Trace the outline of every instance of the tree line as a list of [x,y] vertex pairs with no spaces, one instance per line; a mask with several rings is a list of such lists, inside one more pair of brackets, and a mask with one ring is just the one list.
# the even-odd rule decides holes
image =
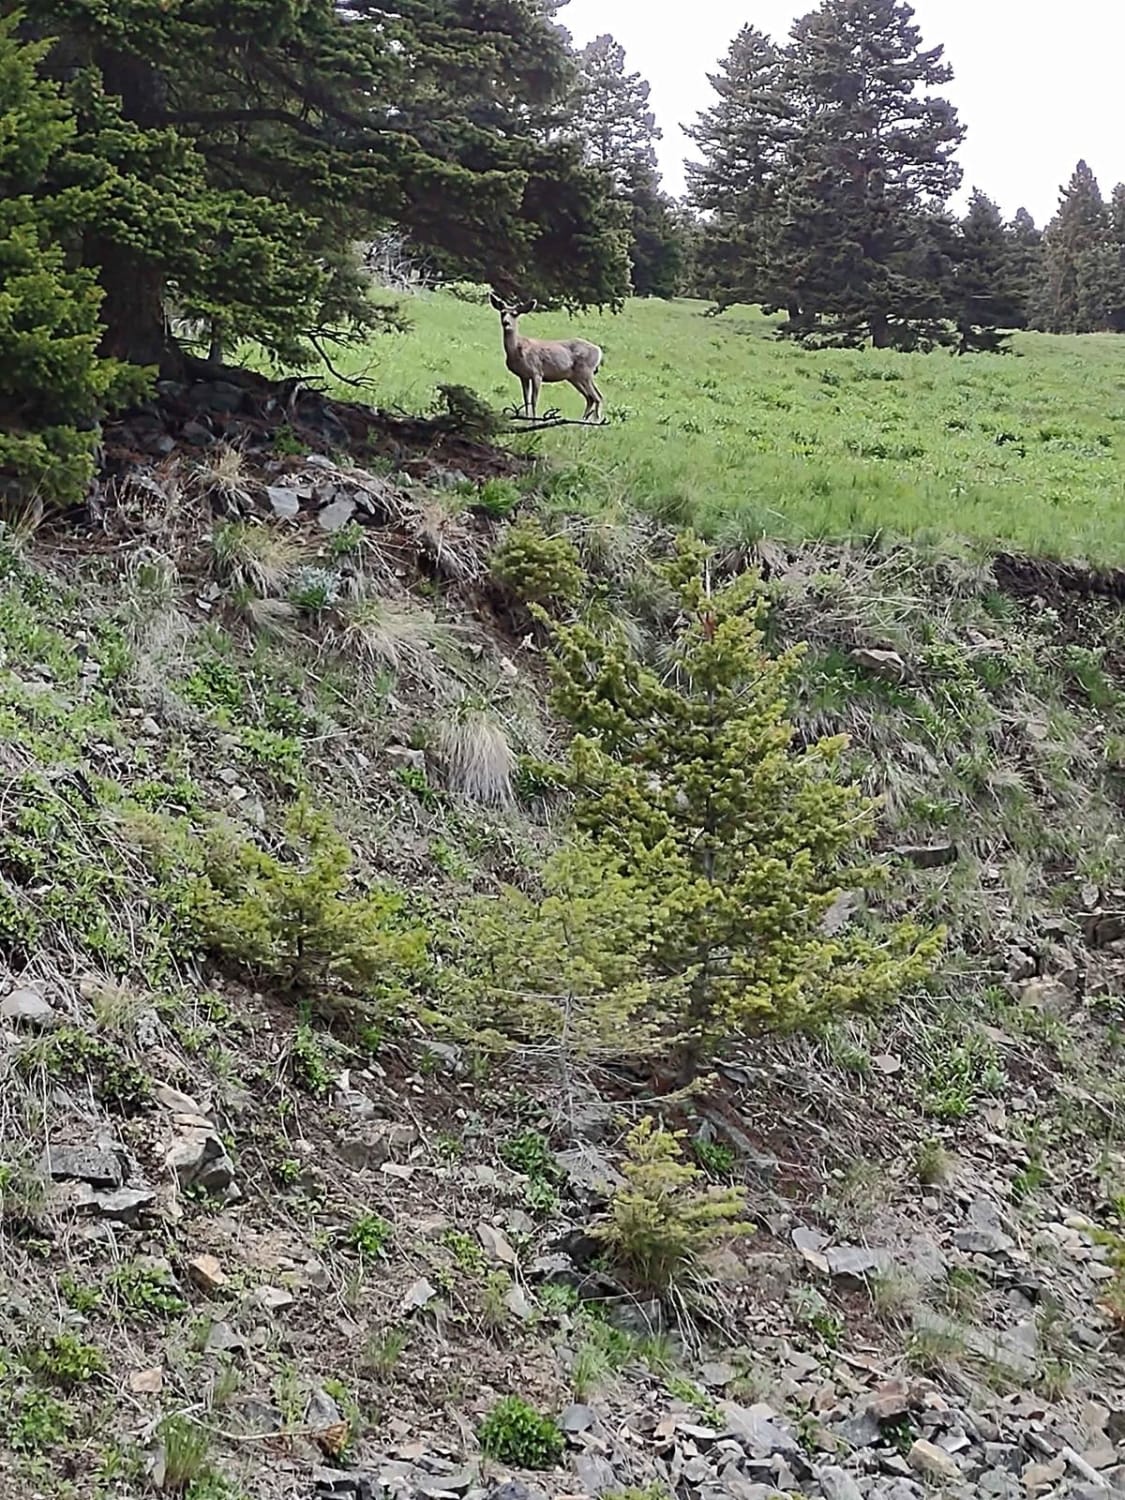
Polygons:
[[811,341],[995,349],[1010,326],[1075,331],[1125,327],[1125,186],[1107,204],[1082,164],[1043,235],[1022,210],[1010,224],[981,192],[960,219],[948,207],[962,180],[956,154],[965,130],[941,91],[952,76],[940,46],[925,48],[906,0],[824,0],[779,44],[752,26],[741,30],[713,78],[717,101],[696,123],[687,203],[677,203],[661,189],[649,88],[608,34],[579,49],[557,18],[566,0],[402,0],[390,11],[373,0],[231,0],[173,5],[0,0],[0,241],[0,478],[73,494],[88,473],[97,413],[203,353],[219,356],[250,340],[289,368],[395,319],[373,288],[358,247],[392,231],[445,277],[470,278],[553,305],[618,307],[627,295],[703,295],[719,310],[741,300],[785,311],[783,333]]
[[[963,180],[956,153],[966,133],[952,104],[940,92],[953,78],[941,46],[926,48],[905,0],[824,0],[779,43],[752,25],[744,26],[711,76],[716,102],[689,130],[697,155],[687,163],[688,195],[683,206],[661,197],[654,177],[656,129],[644,80],[626,71],[623,50],[605,35],[578,54],[599,159],[615,164],[619,190],[648,228],[646,276],[633,278],[638,295],[686,294],[711,299],[717,312],[740,302],[787,313],[781,333],[814,342],[921,348],[954,343],[963,351],[1001,348],[1005,330],[1030,328],[1069,334],[1125,329],[1125,184],[1117,187],[1108,206],[1086,162],[1079,163],[1045,232],[1022,207],[1009,222],[986,192],[975,188],[961,216],[949,207]],[[624,163],[644,158],[650,173],[642,191]]]
[[1058,213],[1043,233],[1023,208],[1007,223],[993,199],[975,188],[964,216],[949,207],[963,180],[956,154],[966,132],[943,89],[954,77],[940,46],[925,47],[905,0],[825,0],[797,23],[781,45],[753,26],[743,27],[710,80],[718,99],[690,131],[699,159],[688,164],[689,200],[697,215],[695,287],[722,308],[741,301],[788,313],[782,332],[818,342],[918,348],[954,343],[963,351],[1001,348],[1005,329],[1035,327],[1054,332],[1088,332],[1125,326],[1125,186],[1116,189],[1109,209],[1084,161],[1062,192]]

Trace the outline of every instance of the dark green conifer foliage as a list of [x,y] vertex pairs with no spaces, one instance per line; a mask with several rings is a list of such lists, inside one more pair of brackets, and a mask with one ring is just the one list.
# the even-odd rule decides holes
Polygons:
[[41,0],[32,16],[37,32],[58,38],[49,60],[79,114],[73,171],[87,183],[100,182],[111,168],[119,179],[112,203],[88,233],[67,248],[102,280],[106,351],[141,364],[169,362],[168,309],[215,323],[228,341],[253,337],[287,361],[300,359],[311,335],[345,331],[371,316],[351,246],[388,228],[400,230],[444,268],[570,303],[616,303],[626,288],[625,249],[599,175],[585,167],[565,114],[571,74],[564,38],[541,9],[518,0],[403,0],[391,9],[363,0],[185,0],[176,4],[105,0],[97,5]]
[[1090,333],[1110,327],[1117,280],[1117,257],[1110,217],[1097,180],[1085,160],[1079,162],[1069,183],[1061,192],[1059,209],[1044,233],[1042,282],[1037,309],[1036,323],[1050,333]]
[[1032,320],[1034,308],[1042,277],[1043,247],[1043,234],[1026,208],[1020,207],[1007,227],[1021,316],[1015,326],[1025,329]]
[[945,294],[949,266],[935,222],[962,178],[954,155],[965,134],[953,106],[936,91],[953,77],[940,46],[925,49],[910,6],[903,0],[824,0],[818,9],[795,23],[788,52],[787,93],[800,123],[788,146],[778,205],[782,220],[780,262],[790,290],[822,342],[853,344],[869,338],[876,347],[916,348],[947,341]]
[[71,161],[77,125],[58,88],[38,73],[46,47],[19,41],[13,18],[0,19],[0,300],[0,508],[34,495],[46,505],[79,501],[91,476],[96,419],[113,390],[123,391],[126,372],[98,355],[100,293],[93,273],[70,266],[64,247],[111,204],[116,181],[109,165],[98,181],[53,187],[51,179],[72,180]]
[[786,147],[793,130],[792,112],[785,96],[784,53],[760,30],[748,25],[740,31],[709,81],[719,97],[714,107],[703,113],[689,133],[698,148],[700,160],[686,164],[691,205],[703,216],[694,271],[702,294],[712,297],[720,309],[739,303],[786,306],[794,319],[800,310],[792,304],[788,287],[777,280],[779,231],[777,203]]
[[1019,271],[1013,241],[1006,230],[1000,208],[978,188],[973,190],[967,213],[962,217],[952,244],[951,308],[960,340],[960,352],[1001,350],[1007,341],[1005,332],[1019,326],[1024,310]]
[[662,136],[650,106],[650,86],[639,73],[627,71],[624,48],[609,34],[598,37],[577,53],[578,75],[574,106],[576,128],[583,142],[587,161],[605,172],[625,212],[628,230],[632,289],[636,296],[672,297],[680,289],[685,257],[685,232],[673,200],[661,191],[655,146]]

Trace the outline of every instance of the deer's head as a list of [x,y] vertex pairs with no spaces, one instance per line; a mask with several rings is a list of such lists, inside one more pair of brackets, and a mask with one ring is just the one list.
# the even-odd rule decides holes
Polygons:
[[503,332],[518,333],[518,320],[523,314],[533,312],[538,306],[536,301],[507,302],[492,292],[489,299],[492,307],[499,313]]

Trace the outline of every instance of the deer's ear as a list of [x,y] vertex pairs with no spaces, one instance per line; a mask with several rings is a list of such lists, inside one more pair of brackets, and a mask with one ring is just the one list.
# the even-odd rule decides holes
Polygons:
[[493,292],[491,292],[489,298],[490,305],[497,311],[503,311],[504,307],[503,301]]
[[536,299],[522,303],[520,306],[520,315],[535,312],[538,308],[538,303]]

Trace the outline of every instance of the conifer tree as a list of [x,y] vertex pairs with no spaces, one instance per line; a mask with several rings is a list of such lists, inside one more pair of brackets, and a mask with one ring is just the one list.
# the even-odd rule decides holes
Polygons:
[[793,128],[793,115],[785,91],[785,61],[783,53],[766,34],[749,24],[738,33],[715,73],[708,78],[719,99],[689,131],[701,158],[686,165],[691,204],[703,217],[695,271],[702,291],[721,309],[739,302],[786,306],[795,322],[800,313],[787,285],[777,280],[777,203],[787,147]]
[[1111,196],[1109,212],[1114,251],[1114,274],[1109,303],[1109,326],[1115,332],[1125,332],[1125,183],[1119,183],[1115,187]]
[[954,107],[936,91],[953,78],[940,46],[925,48],[906,0],[826,0],[794,25],[785,82],[799,124],[788,146],[778,206],[783,225],[780,258],[786,279],[806,313],[815,316],[822,341],[912,348],[943,341],[948,263],[933,225],[962,179],[955,153],[965,134]]
[[1109,327],[1116,280],[1114,239],[1110,219],[1097,179],[1084,159],[1078,163],[1068,185],[1061,190],[1060,207],[1045,232],[1043,247],[1043,282],[1037,321],[1046,331],[1058,333],[1089,333]]
[[575,127],[583,143],[587,162],[602,169],[612,183],[614,193],[624,206],[628,218],[631,282],[634,295],[671,297],[679,290],[684,258],[684,235],[673,201],[661,191],[655,147],[661,136],[650,105],[650,85],[636,72],[627,72],[624,48],[609,34],[599,36],[577,54],[578,77],[574,100]]
[[1011,250],[1013,268],[1020,305],[1020,317],[1015,326],[1025,329],[1033,319],[1042,277],[1042,259],[1043,234],[1026,208],[1020,207],[1007,227],[1007,233]]
[[999,206],[979,189],[973,189],[968,209],[957,229],[950,252],[953,263],[950,294],[950,306],[960,339],[960,352],[997,351],[1005,345],[1005,335],[999,331],[1017,327],[1024,312],[1019,274],[1012,242],[1006,230]]
[[[226,1],[220,6],[40,0],[26,25],[57,39],[48,65],[65,86],[80,121],[68,168],[86,183],[100,181],[111,165],[119,180],[112,207],[67,251],[100,276],[106,351],[139,364],[176,362],[164,316],[170,307],[213,320],[230,339],[255,338],[288,360],[300,356],[308,336],[365,316],[361,284],[348,247],[389,227],[405,231],[416,246],[459,273],[578,303],[616,303],[627,285],[624,247],[600,176],[584,166],[566,114],[571,67],[560,30],[540,8],[504,0],[404,0],[390,11],[373,0]],[[14,0],[0,0],[0,14],[14,14]]]
[[650,85],[637,72],[627,72],[625,51],[612,35],[602,34],[587,45],[577,55],[579,74],[576,105],[576,120],[584,142],[588,160],[610,173],[619,192],[624,190],[634,169],[639,166],[656,169],[655,143],[662,137],[650,106]]
[[115,174],[108,164],[100,181],[53,189],[50,178],[69,176],[64,167],[75,140],[77,125],[58,88],[38,73],[46,46],[20,42],[12,17],[0,19],[0,319],[0,505],[35,495],[48,505],[79,501],[92,474],[96,419],[111,393],[125,394],[124,370],[98,356],[100,295],[93,272],[69,266],[64,246],[82,233],[91,215],[108,211],[116,188]]
[[788,705],[798,651],[771,658],[763,648],[763,602],[757,580],[749,575],[713,591],[703,549],[683,542],[666,575],[679,600],[680,614],[662,673],[638,661],[624,642],[578,623],[556,627],[553,669],[555,707],[576,730],[569,759],[577,828],[614,878],[638,883],[654,915],[640,974],[683,989],[682,1007],[664,1012],[665,1033],[675,1039],[680,1073],[689,1077],[710,1050],[750,1034],[812,1026],[834,1014],[883,1002],[926,972],[938,944],[907,922],[882,932],[825,935],[820,922],[842,888],[870,885],[877,873],[865,853],[876,807],[841,772],[842,737],[798,747]]

